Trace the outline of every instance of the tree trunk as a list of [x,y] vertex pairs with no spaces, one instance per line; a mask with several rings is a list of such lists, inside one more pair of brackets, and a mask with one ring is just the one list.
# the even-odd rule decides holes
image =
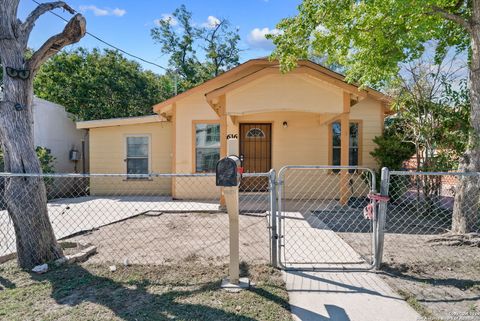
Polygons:
[[[468,173],[480,172],[480,71],[480,27],[478,23],[480,16],[480,10],[479,1],[474,1],[471,45],[472,55],[470,69],[470,89],[471,111],[470,119],[473,130],[470,140],[469,148],[462,160],[460,166],[460,170]],[[462,176],[456,190],[452,222],[452,233],[461,234],[472,232],[479,229],[478,222],[478,216],[480,189],[479,185],[480,181],[478,175]]]
[[[17,11],[20,0],[0,0],[0,57],[3,68],[4,100],[0,102],[0,140],[4,155],[4,167],[7,172],[23,174],[41,174],[41,167],[35,151],[33,132],[33,113],[32,109],[33,91],[33,80],[36,72],[43,62],[66,46],[77,42],[86,34],[86,22],[84,17],[77,13],[63,1],[58,1],[40,4],[30,13],[24,22],[20,21],[17,17]],[[4,200],[16,234],[17,257],[20,268],[28,268],[61,257],[63,253],[57,242],[48,217],[46,191],[43,178],[38,176],[24,177],[6,177],[5,182]],[[27,61],[24,56],[30,34],[38,18],[45,13],[60,7],[74,15],[68,22],[61,33],[54,35],[45,41],[41,47]],[[16,76],[13,72],[9,75],[6,71],[7,66],[21,71]]]
[[[5,187],[4,196],[8,212],[12,220],[16,236],[17,255],[19,266],[23,268],[30,268],[36,265],[61,257],[63,253],[57,242],[48,217],[45,185],[42,177],[12,177],[5,180]],[[0,139],[4,153],[5,171],[13,173],[41,173],[40,163],[36,155],[33,136],[33,113],[32,109],[33,91],[33,74],[26,80],[9,77],[4,70],[4,99],[0,104]],[[12,41],[8,49],[4,44],[0,45],[0,52],[2,52],[2,63],[4,67],[11,67],[19,69],[28,69],[23,57],[23,48]]]

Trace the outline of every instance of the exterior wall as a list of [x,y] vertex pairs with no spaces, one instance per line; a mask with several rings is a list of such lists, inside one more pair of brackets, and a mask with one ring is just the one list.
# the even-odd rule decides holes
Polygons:
[[[288,74],[286,75],[270,75],[253,81],[226,94],[227,134],[238,134],[240,123],[272,123],[272,167],[278,171],[285,165],[329,165],[330,145],[330,123],[324,123],[320,115],[343,113],[343,89],[307,75]],[[220,119],[207,102],[203,92],[198,92],[177,102],[175,108],[176,130],[176,153],[175,172],[180,173],[194,173],[194,136],[193,123],[203,121],[220,123]],[[371,98],[367,98],[351,107],[350,119],[361,122],[361,147],[360,166],[373,168],[377,166],[369,153],[376,147],[371,139],[381,134],[383,127],[383,109],[381,103]],[[340,189],[340,175],[326,171],[304,172],[296,171],[289,173],[292,186],[286,186],[287,197],[298,195],[321,198],[338,198]],[[175,197],[180,199],[219,198],[220,190],[215,186],[214,177],[193,180],[175,179]],[[351,181],[355,182],[349,189],[355,196],[365,195],[368,190],[361,174],[351,174]],[[308,185],[309,181],[321,182],[320,186]],[[288,122],[288,128],[283,128],[283,121]],[[304,180],[304,184],[298,184],[300,180]],[[221,135],[220,140],[227,139]]]
[[[194,162],[194,151],[195,145],[194,138],[194,121],[219,121],[219,117],[206,101],[203,93],[197,93],[177,103],[175,115],[176,121],[176,160],[175,169],[176,173],[195,173]],[[215,177],[206,177],[204,178],[186,179],[178,178],[175,179],[175,190],[174,197],[180,199],[193,199],[220,198],[220,190],[215,184]]]
[[33,105],[34,129],[34,140],[35,146],[40,146],[50,149],[52,154],[56,159],[54,165],[56,173],[67,173],[82,172],[82,167],[81,156],[75,167],[75,162],[69,160],[69,153],[71,149],[75,149],[81,153],[82,140],[85,139],[86,131],[76,129],[75,123],[72,119],[72,115],[66,112],[64,107],[45,100],[41,99],[35,97]]
[[[318,114],[295,112],[274,112],[272,113],[257,114],[238,117],[238,123],[234,124],[229,120],[228,125],[228,134],[238,134],[239,123],[272,123],[272,167],[278,172],[285,165],[329,165],[329,124],[320,124],[320,118]],[[288,170],[286,174],[285,197],[290,198],[298,197],[333,198],[338,198],[340,189],[340,175],[324,170]],[[354,183],[353,190],[355,196],[365,195],[364,181],[354,173],[351,178]],[[362,148],[362,159],[366,159],[364,148]],[[288,128],[282,128],[285,120],[288,124]],[[362,120],[369,125],[368,121]]]
[[239,115],[253,113],[279,111],[298,111],[320,113],[324,112],[335,113],[339,113],[343,111],[343,93],[341,89],[324,81],[312,77],[307,75],[295,74],[277,75],[271,75],[260,78],[227,94],[227,113]]
[[379,166],[370,154],[374,150],[376,146],[372,139],[383,134],[383,125],[384,119],[383,108],[381,103],[371,98],[366,99],[361,101],[352,107],[350,113],[350,118],[355,119],[362,120],[362,138],[363,142],[362,147],[362,165],[371,168],[376,168]]
[[[146,135],[150,137],[149,170],[152,173],[171,173],[172,143],[171,123],[167,122],[145,123],[144,124],[94,128],[90,129],[89,140],[90,138],[90,169],[91,173],[126,173],[126,137],[129,135]],[[111,178],[100,177],[91,179],[91,195],[98,195],[118,194],[127,195],[171,195],[171,178],[154,178],[150,180],[126,180],[123,178]]]

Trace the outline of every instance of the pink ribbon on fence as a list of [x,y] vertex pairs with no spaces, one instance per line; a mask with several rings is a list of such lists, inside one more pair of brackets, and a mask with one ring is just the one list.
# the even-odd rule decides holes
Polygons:
[[364,208],[363,213],[365,219],[372,220],[374,217],[374,207],[376,202],[387,202],[391,199],[387,196],[383,196],[379,194],[375,194],[371,193],[366,196],[372,201]]

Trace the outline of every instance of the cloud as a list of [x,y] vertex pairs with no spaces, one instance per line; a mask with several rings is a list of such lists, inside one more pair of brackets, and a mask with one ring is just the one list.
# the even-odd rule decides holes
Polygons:
[[178,20],[171,14],[163,13],[162,15],[161,13],[161,18],[159,19],[154,20],[154,24],[158,26],[160,25],[160,21],[164,21],[169,22],[170,25],[173,26],[177,26],[178,24]]
[[92,11],[95,16],[114,16],[121,17],[127,13],[127,11],[123,9],[117,8],[113,9],[107,8],[100,8],[94,5],[82,5],[84,6],[80,6],[80,11],[84,12],[88,11]]
[[207,17],[207,21],[203,23],[202,24],[203,27],[210,28],[215,28],[219,23],[220,25],[220,19],[219,19],[216,17],[211,15]]
[[274,45],[272,41],[271,40],[266,38],[266,35],[269,34],[277,35],[280,34],[280,30],[276,29],[277,28],[270,29],[267,27],[263,28],[255,28],[251,30],[247,38],[247,42],[252,48],[259,49],[268,50],[272,50],[274,49]]

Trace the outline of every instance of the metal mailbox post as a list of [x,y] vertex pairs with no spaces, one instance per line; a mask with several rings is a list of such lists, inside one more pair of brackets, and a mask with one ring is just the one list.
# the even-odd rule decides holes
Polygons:
[[242,168],[240,158],[233,153],[238,153],[238,139],[228,139],[227,152],[232,155],[219,160],[216,166],[216,185],[223,187],[223,193],[229,217],[229,243],[230,251],[229,278],[223,280],[222,284],[222,288],[236,291],[245,288],[249,288],[249,279],[239,279],[239,187],[241,180]]

